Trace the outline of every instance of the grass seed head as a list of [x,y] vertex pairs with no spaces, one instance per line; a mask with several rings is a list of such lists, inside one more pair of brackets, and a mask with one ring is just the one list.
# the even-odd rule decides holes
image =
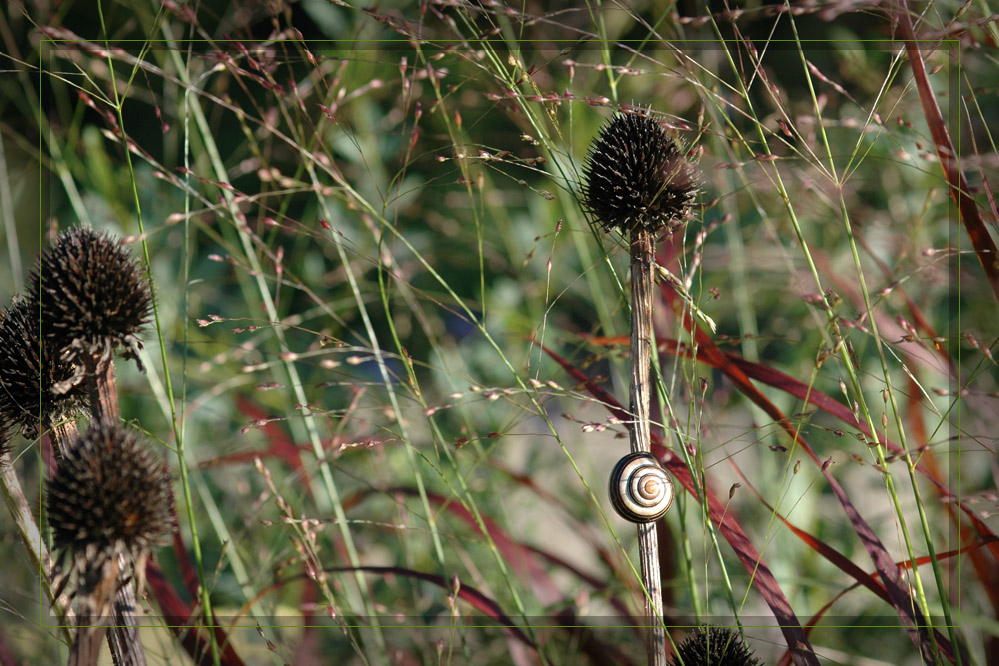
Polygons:
[[69,449],[59,464],[47,491],[47,509],[59,566],[58,577],[77,578],[79,590],[85,592],[104,578],[109,568],[114,568],[120,554],[134,563],[145,558],[153,546],[164,542],[175,528],[174,501],[170,476],[164,463],[132,433],[115,424],[97,421]]
[[686,666],[762,666],[762,662],[758,660],[742,641],[738,633],[728,628],[720,627],[700,627],[679,645],[676,653],[671,660],[671,666],[682,663]]
[[[48,340],[40,338],[39,315],[37,306],[26,300],[14,299],[0,322],[0,416],[8,424],[19,425],[27,437],[34,436],[39,420],[46,427],[66,417],[72,416],[84,409],[86,404],[86,392],[81,385],[72,386],[73,365],[60,361]],[[71,384],[67,390],[58,393],[55,387],[67,382]]]
[[656,232],[665,227],[671,231],[681,227],[697,189],[696,175],[682,148],[661,123],[642,112],[620,112],[604,125],[590,149],[583,169],[584,179],[582,190],[584,207],[609,231],[615,228],[625,234],[637,226]]
[[107,234],[85,227],[78,227],[62,233],[40,259],[30,278],[33,296],[41,306],[41,330],[53,347],[60,350],[63,360],[74,361],[88,355],[103,359],[108,358],[114,349],[124,347],[126,358],[137,359],[137,349],[142,346],[137,337],[150,317],[152,298],[150,288],[143,271],[120,241]]

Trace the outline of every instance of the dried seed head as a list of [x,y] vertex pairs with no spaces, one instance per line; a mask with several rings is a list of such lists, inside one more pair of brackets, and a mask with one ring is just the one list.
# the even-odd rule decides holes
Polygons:
[[149,285],[139,265],[117,239],[87,227],[77,227],[61,234],[42,256],[30,278],[33,296],[41,306],[41,331],[54,348],[60,350],[62,360],[75,362],[88,356],[103,360],[109,357],[114,348],[124,347],[126,358],[138,359],[136,353],[141,344],[137,337],[149,318],[152,300]]
[[56,574],[58,588],[75,579],[78,593],[87,593],[117,569],[119,554],[130,563],[142,562],[154,545],[163,543],[175,528],[174,503],[170,476],[165,465],[132,433],[115,424],[97,421],[67,451],[49,485],[46,500],[58,566]]
[[59,361],[50,344],[39,336],[39,315],[37,305],[22,299],[14,299],[0,322],[0,416],[10,424],[19,425],[26,436],[33,436],[39,423],[48,428],[54,423],[82,411],[86,404],[86,391],[78,385],[58,394],[53,388],[74,376],[73,365]]
[[583,205],[608,231],[616,229],[625,234],[637,226],[656,232],[665,227],[671,231],[681,227],[697,189],[695,172],[677,141],[669,135],[662,124],[645,113],[621,113],[615,115],[601,130],[598,138],[591,146],[584,168]]
[[676,653],[671,660],[671,666],[675,666],[681,663],[687,666],[762,666],[763,662],[757,659],[742,641],[738,633],[727,628],[719,627],[700,627],[679,645]]

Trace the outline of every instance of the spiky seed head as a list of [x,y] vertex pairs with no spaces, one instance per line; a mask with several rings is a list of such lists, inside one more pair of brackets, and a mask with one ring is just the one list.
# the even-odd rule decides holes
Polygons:
[[126,358],[134,358],[138,363],[137,349],[142,347],[138,337],[150,315],[152,300],[150,288],[142,269],[118,239],[88,227],[77,227],[60,234],[49,249],[40,258],[30,278],[32,296],[41,307],[41,331],[54,348],[58,349],[63,360],[76,361],[88,355],[102,360],[108,358],[115,348],[124,348]]
[[678,646],[677,652],[670,661],[671,666],[676,666],[681,663],[685,666],[762,666],[762,662],[756,658],[748,647],[743,643],[739,634],[731,629],[720,627],[700,627]]
[[56,573],[60,587],[71,579],[76,580],[77,591],[85,593],[106,578],[109,572],[117,568],[118,556],[123,555],[129,563],[142,562],[154,546],[163,543],[176,527],[171,479],[164,463],[131,432],[114,423],[97,421],[69,447],[48,487],[46,502],[58,565]]
[[607,231],[615,229],[626,234],[638,226],[654,232],[666,228],[672,231],[682,226],[697,189],[696,175],[682,148],[661,123],[644,112],[619,112],[603,126],[597,139],[591,146],[583,169],[584,181],[582,185],[583,205]]
[[38,307],[27,300],[14,298],[0,322],[0,416],[10,424],[19,425],[26,436],[33,436],[40,421],[45,428],[66,417],[74,416],[86,407],[86,392],[82,386],[73,386],[60,393],[55,390],[56,386],[68,381],[74,374],[73,365],[59,360],[50,343],[40,336]]

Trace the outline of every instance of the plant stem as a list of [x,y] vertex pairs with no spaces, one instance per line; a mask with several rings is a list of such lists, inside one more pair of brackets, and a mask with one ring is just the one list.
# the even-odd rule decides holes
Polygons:
[[[631,265],[631,305],[632,315],[630,369],[630,408],[633,418],[630,429],[631,452],[651,452],[649,413],[649,369],[652,339],[652,294],[654,286],[654,233],[639,226],[632,230],[630,247]],[[647,652],[649,666],[664,666],[666,661],[658,545],[655,522],[638,524],[638,532],[642,577],[645,590],[645,617],[652,623],[647,634]]]
[[[113,621],[107,637],[115,666],[146,666],[146,661],[136,622],[137,598],[134,582],[136,574],[125,560],[124,556],[119,555],[116,569],[119,573],[113,605]],[[113,358],[97,362],[87,369],[92,414],[94,422],[116,423],[120,418],[115,376],[115,364]],[[79,631],[84,628],[81,624]]]
[[[107,636],[113,660],[116,666],[145,666],[146,662],[144,651],[139,634],[136,618],[138,610],[135,586],[133,582],[139,573],[133,569],[131,579],[127,583],[123,582],[124,576],[119,573],[119,586],[114,599],[111,630]],[[122,571],[129,570],[124,560],[124,556],[119,555],[118,560]]]
[[[77,620],[77,630],[68,661],[68,666],[96,666],[101,649],[101,644],[106,634],[110,620],[111,597],[118,586],[120,571],[118,566],[119,560],[115,560],[112,567],[87,597],[80,600],[80,607]],[[116,666],[124,662],[118,660],[117,655],[112,655],[113,660]],[[114,643],[109,637],[109,645]]]
[[101,649],[102,642],[107,630],[107,615],[95,618],[88,612],[81,611],[78,617],[78,624],[77,633],[71,649],[68,666],[92,666],[97,664]]
[[109,357],[103,360],[88,358],[87,368],[86,368],[92,415],[95,421],[100,420],[110,423],[117,422],[120,414],[118,405],[114,362],[113,358]]
[[70,419],[66,419],[55,423],[46,423],[46,419],[42,421],[43,432],[47,430],[49,434],[50,440],[57,461],[62,458],[64,458],[78,435],[78,428],[75,420]]
[[0,456],[0,491],[30,560],[32,568],[39,572],[39,581],[50,603],[60,619],[59,628],[67,640],[72,638],[69,628],[74,616],[69,600],[64,595],[56,598],[49,574],[52,568],[50,555],[40,533],[29,504],[24,494],[14,467],[14,462],[9,452]]

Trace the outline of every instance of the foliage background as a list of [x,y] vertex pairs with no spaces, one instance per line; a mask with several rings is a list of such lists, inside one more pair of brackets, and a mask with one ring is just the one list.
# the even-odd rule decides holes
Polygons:
[[[596,232],[578,208],[578,179],[589,142],[618,105],[652,106],[692,148],[704,180],[699,205],[683,236],[662,242],[661,263],[681,278],[688,300],[658,306],[657,432],[746,531],[802,623],[823,612],[811,639],[822,664],[920,663],[895,609],[861,587],[822,610],[858,578],[818,552],[823,543],[868,573],[875,568],[817,464],[720,369],[667,352],[669,339],[690,345],[690,303],[717,324],[716,347],[781,375],[754,383],[826,462],[895,561],[971,547],[918,569],[933,625],[968,647],[965,659],[982,665],[997,657],[996,549],[986,541],[997,529],[995,295],[960,223],[891,13],[876,3],[725,7],[653,2],[616,5],[461,3],[148,3],[128,2],[11,5],[4,14],[0,176],[4,221],[0,297],[23,291],[23,275],[54,229],[89,223],[126,237],[149,265],[157,299],[157,327],[146,337],[145,376],[119,362],[122,415],[146,432],[175,470],[182,527],[178,542],[157,555],[166,583],[190,609],[205,599],[183,576],[197,574],[245,663],[577,662],[583,655],[641,662],[641,639],[628,625],[639,608],[633,529],[608,511],[605,475],[627,446],[625,425],[541,349],[542,343],[626,403],[627,251],[621,239]],[[995,235],[995,23],[979,5],[936,2],[911,7],[931,82],[989,235]],[[671,641],[699,622],[741,626],[759,656],[775,663],[788,648],[766,603],[696,497],[682,492],[664,523],[664,576]],[[3,646],[16,660],[61,659],[65,652],[39,605],[38,582],[7,523],[3,523]],[[788,377],[844,407],[908,450],[923,467],[911,476],[904,459],[872,446],[858,428],[792,395]],[[151,597],[149,648],[154,664],[187,660]],[[18,440],[15,462],[29,496],[38,497],[44,471],[37,441]],[[494,626],[496,608],[521,628],[532,647]],[[364,574],[322,569],[391,566]],[[469,604],[473,588],[496,606]],[[596,629],[590,633],[552,628],[577,623]],[[777,514],[817,540],[802,540]]]

